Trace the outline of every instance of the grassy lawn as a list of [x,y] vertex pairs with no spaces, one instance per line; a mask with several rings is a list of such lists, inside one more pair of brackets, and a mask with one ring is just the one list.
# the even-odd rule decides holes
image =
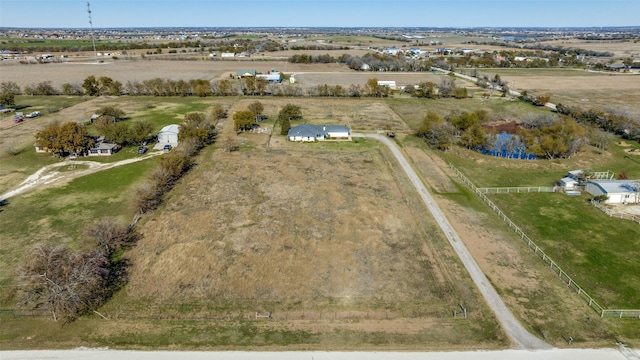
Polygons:
[[509,194],[491,195],[492,200],[515,222],[580,285],[605,308],[623,308],[640,309],[640,264],[637,260],[640,256],[640,226],[633,222],[609,217],[589,204],[587,196],[571,197],[562,194],[544,193],[542,194]]
[[[127,224],[133,216],[133,211],[130,203],[131,193],[135,185],[145,180],[144,176],[156,166],[158,157],[148,160],[118,167],[75,179],[63,186],[33,191],[10,199],[9,205],[3,207],[0,213],[0,242],[2,246],[0,250],[0,285],[6,285],[13,282],[13,274],[25,253],[33,246],[41,242],[64,243],[73,248],[81,248],[86,246],[81,236],[85,226],[97,219],[107,216]],[[0,287],[0,300],[5,307],[12,294],[7,292],[11,287]]]
[[[640,239],[640,229],[637,224],[630,221],[611,218],[588,204],[588,194],[578,197],[548,194],[511,194],[489,195],[493,201],[572,277],[602,305],[607,308],[640,308],[640,267],[638,262]],[[635,155],[628,155],[625,150],[640,147],[638,143],[627,143],[617,137],[606,153],[601,153],[590,147],[570,159],[525,161],[505,159],[485,156],[473,151],[458,149],[443,154],[445,160],[451,162],[479,187],[550,186],[570,170],[581,169],[596,171],[612,171],[617,174],[625,170],[631,179],[640,177],[640,160],[635,160]]]

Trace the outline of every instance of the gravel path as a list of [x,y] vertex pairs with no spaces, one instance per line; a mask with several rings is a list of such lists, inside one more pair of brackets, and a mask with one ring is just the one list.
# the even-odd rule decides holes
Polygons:
[[406,173],[447,238],[449,242],[456,252],[475,283],[506,332],[518,349],[535,350],[552,349],[550,345],[534,336],[525,329],[506,306],[478,265],[452,226],[446,218],[413,169],[395,144],[385,136],[377,134],[353,134],[354,137],[361,136],[372,138],[380,141],[389,148]]
[[[6,200],[12,197],[38,187],[58,182],[66,181],[100,171],[144,160],[154,156],[160,155],[164,152],[153,151],[139,157],[133,158],[111,163],[102,163],[93,161],[67,160],[45,166],[40,169],[26,179],[16,188],[0,195],[0,201]],[[84,165],[89,167],[87,168],[62,172],[55,169],[66,166],[72,166],[74,165]]]

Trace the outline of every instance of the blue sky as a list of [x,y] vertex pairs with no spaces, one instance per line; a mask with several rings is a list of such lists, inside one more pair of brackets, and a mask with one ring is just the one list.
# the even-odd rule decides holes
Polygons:
[[[283,1],[273,0],[233,1],[211,0],[91,0],[93,27],[98,28],[127,27],[174,27],[195,26],[218,27],[272,26],[277,27],[395,27],[399,26],[418,27],[460,27],[509,26],[532,27],[619,26],[640,26],[640,0],[418,0],[291,0]],[[89,28],[86,1],[70,0],[0,0],[0,27],[40,27]]]

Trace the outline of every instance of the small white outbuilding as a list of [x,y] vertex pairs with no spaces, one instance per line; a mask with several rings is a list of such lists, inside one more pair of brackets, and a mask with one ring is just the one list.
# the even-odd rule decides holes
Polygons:
[[162,128],[158,134],[158,143],[165,144],[172,144],[174,145],[178,143],[179,125],[175,124],[171,124],[166,126]]

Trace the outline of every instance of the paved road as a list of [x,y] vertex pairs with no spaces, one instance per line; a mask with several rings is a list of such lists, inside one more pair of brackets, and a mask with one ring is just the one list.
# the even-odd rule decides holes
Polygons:
[[536,350],[553,348],[551,346],[529,333],[514,316],[506,306],[473,258],[470,253],[419,178],[395,144],[385,136],[377,134],[353,134],[354,137],[363,136],[379,140],[389,148],[413,184],[423,200],[459,257],[483,296],[506,332],[518,349]]
[[135,351],[124,351],[85,349],[85,350],[39,351],[0,351],[0,359],[5,360],[45,359],[50,360],[109,360],[113,359],[126,360],[172,360],[176,359],[203,360],[213,359],[220,360],[349,360],[386,360],[390,359],[407,360],[460,360],[464,359],[481,360],[562,360],[569,359],[592,360],[626,360],[622,353],[614,349],[557,349],[538,351],[512,350],[465,352],[330,352],[323,351],[303,352],[298,351],[284,352],[221,352]]

